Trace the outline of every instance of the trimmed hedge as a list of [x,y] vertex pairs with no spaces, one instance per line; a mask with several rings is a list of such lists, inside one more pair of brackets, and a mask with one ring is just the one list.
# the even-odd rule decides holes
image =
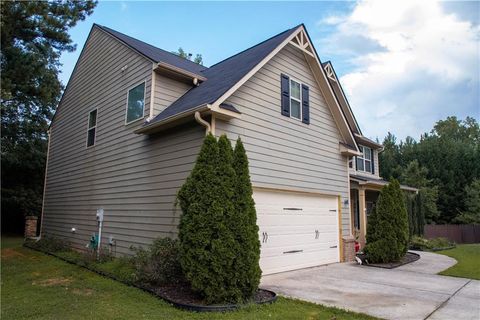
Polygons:
[[384,186],[379,196],[377,203],[372,212],[368,220],[367,234],[366,238],[367,242],[364,250],[370,262],[375,263],[386,263],[400,260],[406,253],[408,249],[409,234],[408,217],[403,194],[398,181],[393,178],[388,185]]

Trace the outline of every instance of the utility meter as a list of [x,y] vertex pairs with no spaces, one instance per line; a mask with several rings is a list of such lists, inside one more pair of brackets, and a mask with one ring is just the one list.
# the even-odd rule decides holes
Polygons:
[[98,222],[102,222],[103,220],[104,212],[103,208],[98,208],[100,209],[97,209],[96,217]]

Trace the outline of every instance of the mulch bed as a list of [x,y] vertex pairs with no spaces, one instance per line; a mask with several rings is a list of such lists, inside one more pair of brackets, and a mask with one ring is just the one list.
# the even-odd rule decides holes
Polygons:
[[420,255],[417,254],[412,252],[407,252],[405,256],[399,261],[388,263],[368,263],[368,256],[367,258],[365,254],[357,254],[357,257],[361,259],[363,263],[362,265],[381,268],[392,269],[406,264],[411,263],[420,259]]
[[[223,305],[209,305],[200,297],[194,292],[193,292],[188,284],[175,284],[177,285],[160,286],[156,287],[145,285],[148,290],[153,292],[163,299],[182,309],[193,311],[207,312],[210,311],[228,311],[238,309],[244,305],[229,304]],[[251,302],[250,303],[260,304],[271,303],[275,301],[277,297],[275,293],[269,290],[259,289],[255,294]]]

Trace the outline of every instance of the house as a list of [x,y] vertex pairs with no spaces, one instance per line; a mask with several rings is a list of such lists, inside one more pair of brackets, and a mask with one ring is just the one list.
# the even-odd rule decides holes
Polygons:
[[176,194],[192,168],[206,132],[219,136],[225,133],[232,141],[241,136],[248,154],[262,248],[260,265],[265,274],[349,260],[354,256],[353,235],[356,228],[364,235],[368,211],[385,181],[378,176],[378,156],[381,146],[362,135],[330,62],[321,63],[304,25],[297,26],[207,68],[103,26],[93,25],[58,107],[49,131],[49,146],[42,214],[41,235],[60,237],[70,242],[73,247],[83,250],[94,234],[100,238],[102,250],[109,250],[115,254],[129,254],[131,246],[147,245],[156,237],[175,237],[181,213],[175,202]]

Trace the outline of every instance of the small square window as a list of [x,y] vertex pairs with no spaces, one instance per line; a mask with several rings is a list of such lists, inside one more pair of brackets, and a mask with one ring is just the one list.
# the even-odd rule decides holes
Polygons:
[[126,124],[142,118],[144,117],[145,91],[145,83],[143,83],[133,88],[128,91],[127,106],[126,120]]
[[362,171],[366,172],[373,173],[372,154],[372,149],[368,147],[363,146],[359,146],[359,149],[362,154],[361,156],[357,156],[356,159],[356,170],[358,171]]
[[87,137],[87,147],[89,147],[95,145],[96,135],[97,115],[97,109],[96,109],[89,112],[88,120]]

